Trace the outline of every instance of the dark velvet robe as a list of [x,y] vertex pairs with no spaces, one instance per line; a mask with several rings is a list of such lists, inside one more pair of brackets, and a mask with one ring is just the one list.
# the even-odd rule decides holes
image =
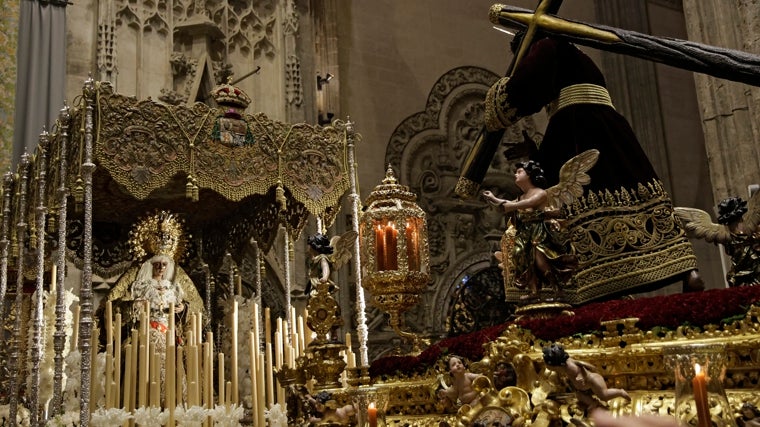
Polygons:
[[[591,148],[600,150],[599,160],[590,172],[591,182],[585,190],[618,189],[622,186],[628,189],[635,189],[638,183],[647,183],[658,178],[655,172],[626,119],[610,106],[597,104],[576,104],[564,108],[551,116],[541,146],[531,154],[531,158],[539,162],[544,170],[550,186],[557,183],[559,170],[566,161],[578,154]],[[574,84],[587,83],[605,86],[605,80],[601,72],[591,59],[572,44],[549,38],[544,38],[535,42],[520,63],[506,86],[510,106],[516,108],[518,117],[522,117],[536,113],[558,97],[561,89]]]

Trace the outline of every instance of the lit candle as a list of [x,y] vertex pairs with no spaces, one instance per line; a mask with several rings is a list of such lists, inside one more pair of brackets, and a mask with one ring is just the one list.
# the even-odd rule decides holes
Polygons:
[[385,251],[384,232],[382,226],[378,225],[375,231],[375,251],[377,263],[377,271],[381,271],[385,270]]
[[397,270],[397,239],[398,231],[395,227],[393,223],[389,223],[385,228],[385,266],[386,270]]
[[408,267],[409,271],[419,271],[420,266],[419,259],[419,251],[417,234],[416,227],[414,223],[408,223],[406,229],[406,239],[407,251]]
[[697,427],[709,427],[712,425],[710,421],[710,415],[707,394],[707,380],[705,372],[699,364],[695,364],[695,375],[692,381],[696,409],[697,411]]
[[377,409],[374,402],[370,402],[367,412],[369,425],[371,427],[377,427]]

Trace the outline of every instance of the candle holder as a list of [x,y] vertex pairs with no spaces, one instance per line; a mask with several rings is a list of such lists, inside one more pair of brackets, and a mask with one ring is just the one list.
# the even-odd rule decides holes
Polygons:
[[375,387],[360,386],[350,392],[352,399],[357,411],[357,427],[386,427],[385,417],[388,401],[388,390]]
[[722,383],[726,373],[725,349],[723,345],[717,344],[695,344],[689,345],[666,347],[664,353],[666,366],[673,369],[675,380],[675,403],[673,415],[684,424],[697,427],[730,426],[735,427],[736,423],[730,411],[730,407]]
[[346,368],[347,385],[354,387],[370,385],[371,379],[369,375],[369,371],[368,367],[357,367],[353,368]]

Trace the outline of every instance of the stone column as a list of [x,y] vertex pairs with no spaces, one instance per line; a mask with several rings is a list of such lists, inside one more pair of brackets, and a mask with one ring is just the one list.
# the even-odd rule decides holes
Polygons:
[[[673,186],[667,153],[655,64],[649,61],[615,53],[601,52],[601,64],[613,102],[617,110],[628,119],[638,139],[659,177],[669,192],[673,192]],[[645,33],[650,33],[646,2],[622,0],[603,0],[594,2],[598,22],[605,25]]]
[[[715,201],[731,196],[747,197],[747,185],[760,182],[760,88],[707,76],[695,74],[696,85],[713,189]],[[682,0],[689,39],[696,42],[760,54],[760,2],[756,0],[738,0],[734,2],[726,2],[722,0]]]

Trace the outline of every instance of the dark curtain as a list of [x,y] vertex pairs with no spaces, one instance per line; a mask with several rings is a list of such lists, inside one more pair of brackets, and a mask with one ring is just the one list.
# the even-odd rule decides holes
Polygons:
[[22,0],[20,6],[19,29],[17,56],[17,77],[14,126],[13,161],[14,168],[23,152],[33,153],[43,130],[51,131],[65,98],[66,62],[66,48],[65,1]]

